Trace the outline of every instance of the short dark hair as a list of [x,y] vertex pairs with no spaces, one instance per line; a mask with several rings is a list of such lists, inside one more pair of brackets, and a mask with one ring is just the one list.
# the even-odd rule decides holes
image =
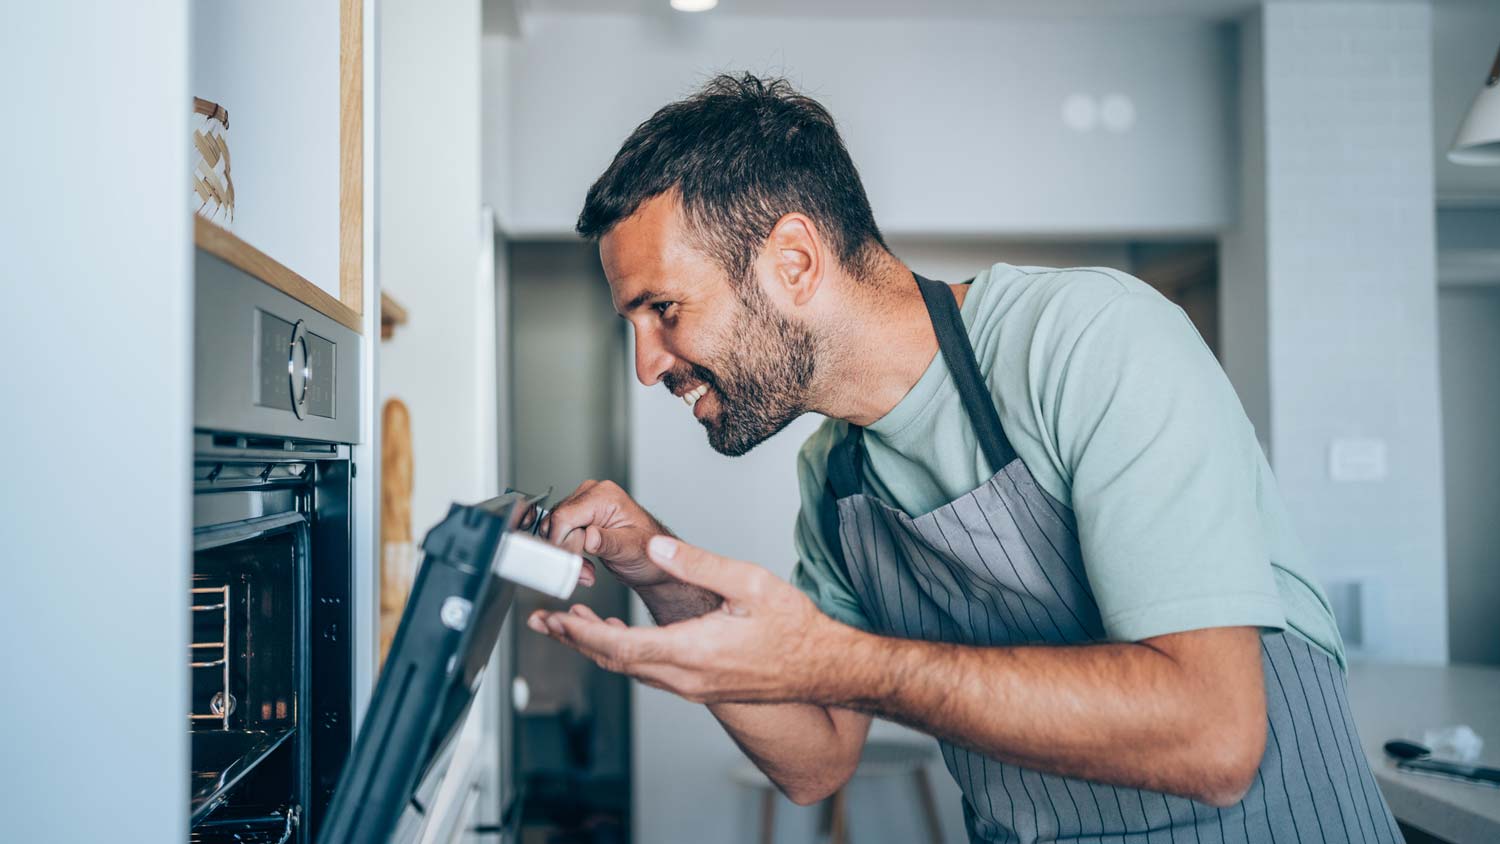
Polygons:
[[584,238],[599,239],[651,198],[678,190],[685,216],[706,252],[716,260],[736,284],[748,278],[751,262],[777,221],[787,213],[800,212],[810,217],[846,267],[857,272],[867,270],[868,248],[873,244],[885,247],[859,175],[828,110],[781,78],[764,79],[748,74],[716,76],[691,97],[666,105],[632,132],[606,170],[591,187],[575,228]]

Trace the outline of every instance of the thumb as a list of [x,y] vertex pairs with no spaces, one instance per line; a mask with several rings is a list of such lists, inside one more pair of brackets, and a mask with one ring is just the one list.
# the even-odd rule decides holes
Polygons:
[[758,566],[717,555],[669,536],[659,535],[650,540],[647,547],[651,560],[669,574],[683,582],[702,587],[727,599],[752,597],[759,589],[761,579],[769,575]]
[[605,561],[612,561],[627,555],[627,550],[624,539],[617,530],[604,530],[596,526],[590,525],[585,530],[583,548],[586,553],[594,555]]

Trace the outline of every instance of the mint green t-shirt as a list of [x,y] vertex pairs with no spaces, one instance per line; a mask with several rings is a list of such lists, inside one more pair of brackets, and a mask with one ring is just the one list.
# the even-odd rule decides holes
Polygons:
[[[1132,641],[1206,627],[1243,626],[1293,630],[1343,663],[1342,647],[1327,600],[1305,572],[1303,555],[1252,426],[1219,364],[1182,311],[1146,284],[1122,272],[1100,268],[1059,270],[998,264],[977,276],[960,309],[980,367],[1015,451],[1045,491],[1074,510],[1087,578],[1111,640]],[[946,366],[938,354],[906,397],[865,431],[864,491],[914,517],[938,508],[986,482],[1000,467],[988,466]],[[831,617],[868,630],[870,625],[849,581],[833,560],[818,519],[829,452],[847,431],[847,422],[828,420],[805,442],[797,461],[802,505],[794,534],[799,561],[792,580]]]

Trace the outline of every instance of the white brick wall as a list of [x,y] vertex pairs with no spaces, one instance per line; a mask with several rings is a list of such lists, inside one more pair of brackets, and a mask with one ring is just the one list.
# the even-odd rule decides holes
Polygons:
[[[1246,157],[1241,227],[1225,243],[1226,293],[1226,323],[1239,324],[1241,338],[1263,331],[1263,349],[1245,340],[1226,348],[1237,383],[1253,387],[1246,405],[1261,408],[1261,435],[1271,446],[1274,468],[1317,575],[1322,579],[1369,578],[1365,651],[1374,656],[1407,660],[1444,660],[1447,654],[1441,448],[1438,386],[1431,111],[1431,11],[1425,3],[1271,4],[1247,28],[1245,47],[1259,50],[1257,76],[1241,89],[1262,102],[1246,148],[1260,155]],[[1333,438],[1378,437],[1388,443],[1389,477],[1376,483],[1334,484],[1328,477],[1328,449]]]

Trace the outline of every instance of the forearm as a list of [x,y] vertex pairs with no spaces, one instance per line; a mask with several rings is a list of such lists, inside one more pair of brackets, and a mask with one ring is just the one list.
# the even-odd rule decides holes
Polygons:
[[662,626],[697,617],[716,609],[723,603],[721,597],[703,588],[689,584],[674,581],[638,589],[637,593],[658,625]]
[[[804,703],[759,704],[721,703],[708,708],[748,758],[792,800],[805,805],[822,799],[847,781],[857,763],[868,729],[869,717],[857,712]],[[723,603],[719,595],[689,584],[673,582],[637,591],[658,625],[665,625],[702,615],[718,608]]]
[[1219,688],[1169,653],[1146,643],[986,648],[877,637],[852,630],[838,646],[842,668],[828,671],[819,698],[901,722],[1005,762],[1050,773],[1178,794],[1214,803],[1235,802],[1264,747],[1264,698],[1257,663],[1253,690]]
[[795,803],[806,805],[822,800],[847,782],[857,765],[870,723],[869,716],[848,710],[801,703],[767,704],[724,703],[709,706],[710,710],[747,757]]

